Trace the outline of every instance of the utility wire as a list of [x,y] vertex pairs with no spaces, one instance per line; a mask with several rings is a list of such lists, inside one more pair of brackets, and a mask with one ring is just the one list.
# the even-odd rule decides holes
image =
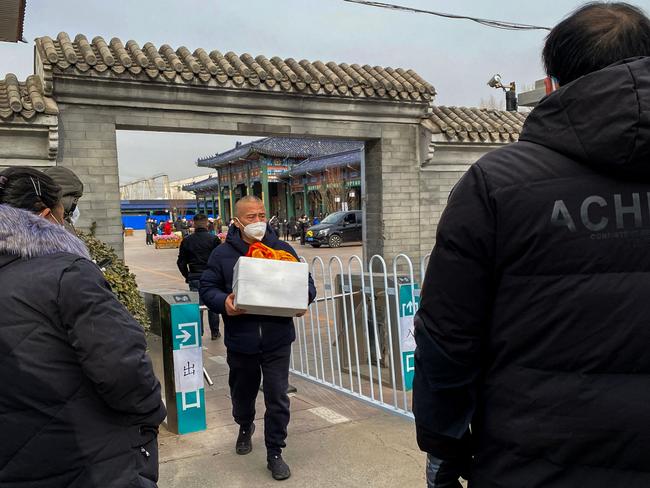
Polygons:
[[437,12],[398,5],[369,0],[342,0],[346,2],[360,4],[366,6],[402,11],[413,13],[421,13],[428,14],[445,18],[464,20],[469,20],[485,26],[500,29],[517,31],[528,30],[552,30],[548,27],[494,20]]

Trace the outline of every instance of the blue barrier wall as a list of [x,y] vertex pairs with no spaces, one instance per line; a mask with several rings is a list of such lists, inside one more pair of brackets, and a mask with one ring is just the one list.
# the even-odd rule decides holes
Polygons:
[[[144,230],[147,217],[149,217],[145,214],[139,215],[128,215],[122,214],[122,222],[124,227],[128,227],[137,230]],[[166,220],[166,216],[157,215],[152,216],[160,223]],[[189,221],[193,218],[193,214],[189,214],[184,217]],[[213,218],[212,214],[209,214],[208,217]]]
[[122,215],[122,222],[125,227],[129,227],[138,230],[144,230],[147,217],[144,213],[143,215]]

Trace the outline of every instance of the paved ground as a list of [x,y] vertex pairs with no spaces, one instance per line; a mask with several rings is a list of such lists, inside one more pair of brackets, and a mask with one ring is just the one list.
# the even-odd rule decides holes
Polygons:
[[[290,379],[299,392],[292,396],[292,418],[285,458],[292,468],[293,477],[280,485],[288,487],[391,487],[403,486],[416,487],[424,485],[424,456],[417,450],[412,422],[293,375]],[[227,487],[264,487],[277,485],[266,469],[263,439],[263,397],[258,398],[258,417],[253,452],[247,456],[238,456],[233,452],[237,429],[231,417],[223,341],[207,341],[204,345],[204,363],[215,384],[206,388],[208,431],[178,437],[163,429],[160,437],[161,475],[160,488]],[[185,284],[176,270],[176,250],[158,250],[144,245],[144,235],[126,238],[125,248],[127,261],[143,289],[185,289]],[[303,248],[298,245],[296,250],[308,260],[317,255],[324,259],[335,254],[346,260],[351,255],[361,253],[361,246],[348,246],[336,250]]]

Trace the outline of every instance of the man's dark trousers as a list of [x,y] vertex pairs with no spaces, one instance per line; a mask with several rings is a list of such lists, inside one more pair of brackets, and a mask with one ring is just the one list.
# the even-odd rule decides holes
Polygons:
[[[211,336],[217,336],[219,332],[219,314],[215,313],[208,309],[208,320],[211,333]],[[198,280],[188,282],[190,291],[198,292],[199,290],[200,281]],[[203,318],[201,321],[201,330],[203,336]],[[203,305],[202,300],[199,304]],[[201,319],[203,316],[201,313]]]
[[282,449],[286,446],[287,428],[290,418],[290,401],[287,393],[291,346],[287,345],[272,351],[255,354],[245,354],[227,350],[227,361],[230,369],[229,382],[233,406],[233,416],[237,424],[244,426],[250,425],[255,420],[255,403],[263,373],[264,383],[264,397],[266,409],[264,419],[265,427],[264,431],[267,456],[279,455]]

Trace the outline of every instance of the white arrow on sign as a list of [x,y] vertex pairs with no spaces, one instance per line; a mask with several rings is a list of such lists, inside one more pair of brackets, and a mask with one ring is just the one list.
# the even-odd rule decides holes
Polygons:
[[175,336],[175,338],[180,339],[181,339],[181,343],[183,344],[192,338],[192,334],[191,334],[187,331],[188,330],[182,329],[180,335]]
[[199,322],[193,322],[189,323],[184,323],[178,324],[178,330],[179,334],[174,337],[180,340],[179,349],[183,349],[193,347],[198,347],[200,344],[200,339]]

